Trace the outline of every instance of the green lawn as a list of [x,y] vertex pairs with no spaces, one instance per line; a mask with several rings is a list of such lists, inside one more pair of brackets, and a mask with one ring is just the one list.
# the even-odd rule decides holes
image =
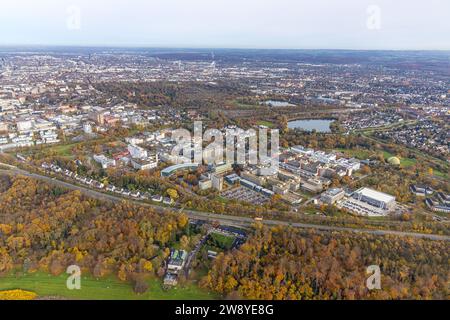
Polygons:
[[356,149],[345,149],[339,148],[335,150],[343,153],[350,157],[353,157],[358,159],[363,160],[370,158],[374,153],[366,150]]
[[[367,159],[376,154],[376,152],[372,152],[367,150],[355,149],[338,149],[336,150],[342,152],[348,156],[357,158],[358,159],[362,160]],[[400,158],[402,168],[403,167],[409,167],[415,164],[417,161],[416,159],[408,158]],[[389,152],[383,150],[383,154],[386,161],[387,160],[395,155]]]
[[126,282],[122,282],[112,277],[107,278],[97,279],[91,276],[82,276],[80,290],[68,290],[66,286],[66,280],[69,275],[63,274],[57,277],[47,274],[38,272],[33,274],[27,274],[17,277],[13,275],[9,275],[5,277],[0,277],[0,290],[4,290],[21,289],[34,292],[41,296],[55,296],[73,299],[98,300],[173,300],[182,299],[193,300],[214,299],[219,297],[215,295],[199,288],[193,284],[189,284],[182,288],[174,288],[167,291],[163,291],[160,279],[148,279],[149,289],[144,295],[137,295],[133,292],[131,284]]
[[401,166],[405,167],[409,167],[415,165],[417,161],[416,159],[404,158],[402,158],[401,161]]
[[64,157],[70,157],[73,155],[72,152],[73,147],[74,147],[79,143],[75,143],[73,144],[67,144],[55,146],[50,149],[54,151],[58,154],[57,155]]
[[247,110],[254,110],[258,108],[260,106],[258,105],[254,105],[243,103],[238,102],[240,101],[234,100],[230,100],[229,103],[234,106],[234,108],[238,109]]
[[[416,159],[408,158],[404,158],[398,157],[400,158],[400,162],[402,167],[408,167],[414,165],[417,161]],[[386,160],[392,157],[397,156],[389,152],[385,151],[383,153]]]
[[400,127],[405,125],[409,125],[417,123],[417,120],[408,120],[410,121],[399,122],[383,126],[380,127],[368,128],[363,129],[355,130],[357,132],[361,132],[366,134],[370,134],[376,131],[383,131],[391,129],[396,127]]
[[449,175],[443,172],[436,170],[434,170],[434,175],[442,178],[448,179],[449,177]]
[[235,239],[234,237],[231,237],[216,233],[211,233],[211,238],[208,242],[208,244],[222,249],[227,250],[231,249],[232,246]]
[[273,122],[261,120],[262,121],[258,121],[257,124],[260,125],[265,126],[269,128],[273,128],[274,127],[274,123]]

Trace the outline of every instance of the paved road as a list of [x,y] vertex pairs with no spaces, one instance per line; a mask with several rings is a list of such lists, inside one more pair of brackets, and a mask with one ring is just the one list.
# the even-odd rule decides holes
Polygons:
[[[296,228],[313,229],[320,231],[344,231],[356,233],[360,233],[384,236],[389,235],[401,236],[419,238],[434,240],[450,241],[450,237],[443,235],[426,234],[387,230],[376,230],[357,228],[344,227],[320,225],[304,223],[282,221],[276,220],[264,220],[262,223],[269,226],[288,226]],[[52,178],[18,169],[4,170],[0,169],[0,173],[12,174],[17,175],[22,175],[30,177],[73,190],[77,190],[91,197],[101,200],[106,200],[114,202],[122,202],[124,198],[107,194]],[[224,225],[240,227],[248,227],[255,223],[254,219],[246,217],[214,214],[212,213],[189,210],[184,210],[184,213],[191,219],[207,221],[216,221]],[[126,199],[129,201],[138,205],[154,208],[158,212],[163,213],[172,208],[155,205],[134,200]]]

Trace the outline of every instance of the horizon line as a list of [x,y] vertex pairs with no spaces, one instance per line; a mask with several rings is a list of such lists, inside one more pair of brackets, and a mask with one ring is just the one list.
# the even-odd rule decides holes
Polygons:
[[33,44],[0,44],[0,48],[94,48],[127,49],[188,49],[209,50],[213,49],[218,50],[260,50],[301,51],[316,51],[320,50],[327,51],[405,51],[446,52],[450,52],[450,49],[435,49],[401,48],[379,48],[375,49],[361,48],[331,48],[333,47],[323,48],[318,47],[314,48],[304,47],[305,48],[274,47],[243,47],[235,46],[237,47],[229,46],[199,46],[179,45],[175,46],[161,45],[133,45],[111,44]]

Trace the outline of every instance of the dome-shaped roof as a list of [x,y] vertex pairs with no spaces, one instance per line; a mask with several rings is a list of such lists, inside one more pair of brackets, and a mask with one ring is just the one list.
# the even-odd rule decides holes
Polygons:
[[401,162],[400,162],[399,158],[395,157],[391,157],[387,160],[389,164],[394,165],[400,165]]

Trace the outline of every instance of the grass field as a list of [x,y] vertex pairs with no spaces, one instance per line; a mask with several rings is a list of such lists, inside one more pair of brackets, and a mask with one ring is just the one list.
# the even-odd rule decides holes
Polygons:
[[[400,156],[400,162],[402,167],[408,167],[414,165],[417,161],[416,159],[408,158],[401,158]],[[386,151],[383,152],[386,161],[389,158],[396,156],[395,155]]]
[[342,152],[350,157],[354,157],[358,159],[363,160],[370,158],[374,153],[366,150],[356,149],[336,149],[336,151]]
[[112,277],[99,279],[89,276],[82,276],[80,290],[69,290],[66,286],[66,280],[69,275],[63,274],[57,277],[40,272],[38,273],[22,275],[18,277],[11,275],[4,277],[0,277],[0,291],[15,289],[21,289],[37,293],[39,297],[54,296],[72,299],[95,300],[175,300],[179,299],[194,300],[207,300],[219,298],[213,294],[199,288],[193,284],[189,284],[182,288],[174,288],[167,291],[163,291],[160,279],[148,279],[149,289],[145,294],[138,295],[133,292],[131,284],[120,281]]
[[209,244],[222,249],[227,250],[231,249],[232,246],[235,239],[234,237],[231,237],[216,233],[211,233],[211,238],[208,242]]
[[[435,157],[431,155],[416,149],[406,147],[404,148],[416,154],[421,161],[424,159],[434,164],[440,164],[441,166],[448,167],[448,166],[447,162],[441,159]],[[369,134],[365,133],[363,133],[364,136],[369,139],[376,142],[381,144],[384,145],[386,144],[383,140],[375,138]],[[447,173],[438,171],[438,173],[435,172],[435,176],[437,176],[443,178],[448,178],[448,174]]]
[[399,122],[383,126],[379,127],[372,128],[368,128],[357,130],[355,131],[358,132],[362,132],[368,134],[370,134],[376,131],[383,131],[391,129],[396,127],[400,127],[405,125],[409,125],[417,123],[417,120],[411,120],[407,121]]
[[449,175],[443,172],[436,170],[434,170],[434,175],[439,177],[442,178],[448,179],[449,177]]
[[273,128],[274,127],[274,123],[269,121],[265,121],[261,120],[262,121],[258,121],[257,124],[260,125],[265,126],[269,128]]
[[[350,157],[354,157],[361,160],[367,159],[376,154],[376,152],[372,152],[367,150],[355,149],[338,149],[336,150],[342,152]],[[403,167],[409,167],[415,164],[417,161],[416,159],[408,158],[400,158],[402,168]],[[383,153],[385,160],[389,159],[395,155],[386,151],[383,152]]]
[[237,101],[233,101],[232,104],[236,107],[234,108],[245,110],[254,110],[260,107],[259,105],[254,105],[241,103]]
[[73,147],[74,147],[78,144],[76,143],[72,144],[67,144],[55,146],[50,149],[54,151],[55,151],[56,154],[63,157],[69,157],[73,156],[72,151]]

